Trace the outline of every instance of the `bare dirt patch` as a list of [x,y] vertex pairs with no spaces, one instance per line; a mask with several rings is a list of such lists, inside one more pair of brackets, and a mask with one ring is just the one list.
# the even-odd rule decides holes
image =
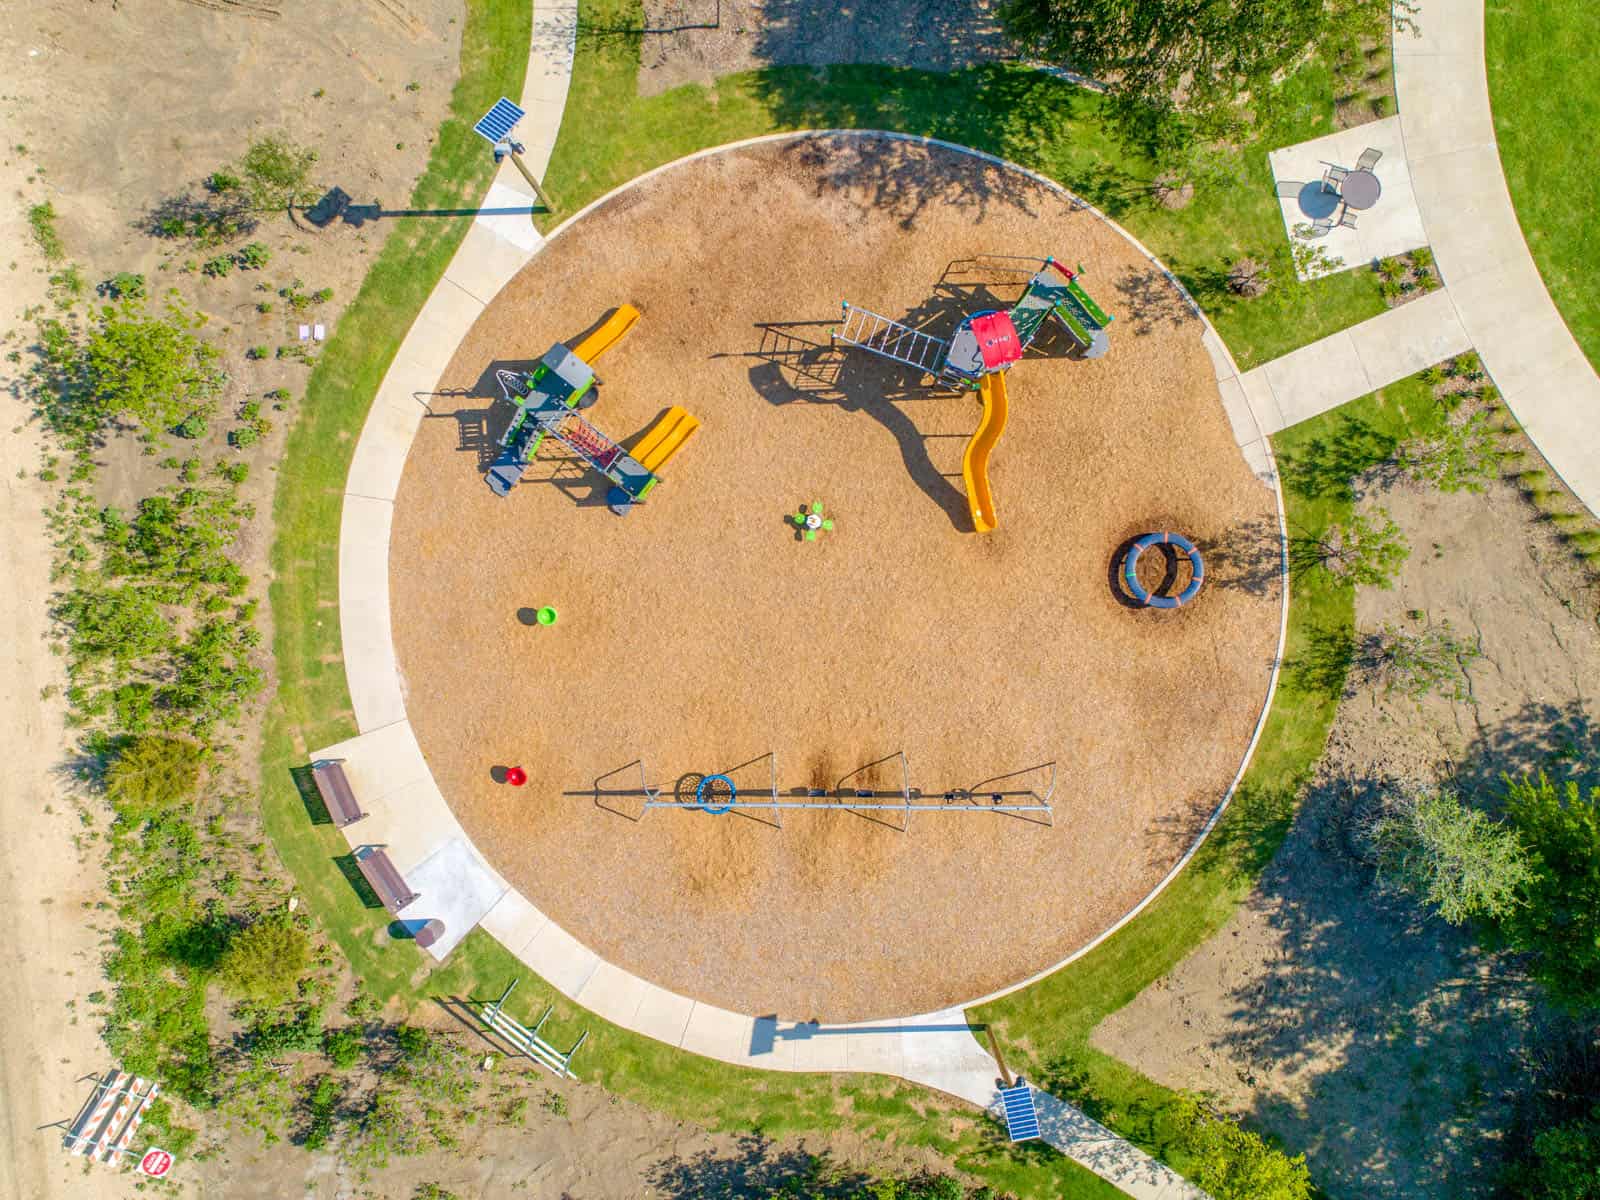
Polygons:
[[1545,765],[1557,773],[1600,749],[1594,681],[1600,678],[1600,642],[1595,593],[1564,548],[1508,483],[1496,483],[1483,495],[1443,495],[1406,486],[1387,490],[1381,500],[1407,533],[1414,551],[1394,592],[1362,590],[1357,605],[1358,630],[1417,626],[1416,611],[1480,642],[1483,656],[1470,667],[1470,695],[1460,703],[1434,696],[1419,703],[1360,691],[1342,703],[1323,764],[1285,845],[1250,899],[1220,933],[1095,1031],[1095,1044],[1165,1084],[1210,1090],[1224,1105],[1308,1152],[1315,1177],[1334,1196],[1490,1195],[1501,1134],[1527,1077],[1522,1052],[1537,1025],[1528,1016],[1538,1003],[1515,970],[1440,922],[1419,920],[1414,905],[1382,903],[1373,893],[1371,874],[1349,853],[1349,815],[1396,781],[1452,781],[1469,795],[1492,796],[1502,773]]
[[[551,244],[486,310],[451,364],[413,446],[396,506],[390,570],[395,635],[414,727],[442,790],[487,857],[554,919],[605,957],[671,988],[741,1011],[830,1020],[923,1011],[981,994],[1056,961],[1119,917],[1169,868],[1232,779],[1262,703],[1278,625],[1276,578],[1251,568],[1275,549],[1272,495],[1251,476],[1230,435],[1197,322],[1131,245],[1102,221],[1027,179],[947,151],[850,138],[775,143],[701,159],[635,188]],[[1134,294],[1172,294],[1119,317],[1105,359],[1069,362],[1051,341],[1010,373],[1011,420],[991,463],[1000,530],[971,534],[960,462],[979,415],[971,396],[932,392],[891,364],[828,346],[842,297],[947,334],[962,313],[1009,303],[1026,277],[975,266],[976,255],[1049,252],[1085,263],[1103,304]],[[493,497],[479,474],[507,410],[491,405],[493,365],[531,360],[626,300],[645,316],[600,364],[602,398],[586,415],[614,436],[632,438],[675,402],[704,421],[647,505],[621,521],[604,509],[605,484],[549,445],[508,500]],[[727,772],[746,793],[767,787],[773,750],[783,793],[879,765],[861,786],[898,790],[902,748],[915,786],[934,795],[1025,771],[1006,786],[1043,789],[1042,763],[1058,763],[1055,828],[991,815],[913,817],[909,833],[868,817],[787,813],[781,830],[741,814],[640,811],[638,798],[595,796],[596,779],[639,759],[667,794],[684,775]],[[1162,527],[1186,531],[1222,564],[1198,602],[1174,614],[1131,611],[1112,593],[1112,556],[1130,536]],[[817,542],[797,542],[786,514],[819,498],[838,525]],[[517,611],[549,602],[562,613],[554,629],[524,626]],[[529,787],[496,785],[491,767],[523,765]]]
[[722,75],[775,66],[867,63],[947,71],[1016,55],[999,21],[995,0],[887,0],[883,3],[856,7],[843,17],[837,5],[817,0],[645,0],[639,76],[639,94],[650,96],[688,83],[709,84]]

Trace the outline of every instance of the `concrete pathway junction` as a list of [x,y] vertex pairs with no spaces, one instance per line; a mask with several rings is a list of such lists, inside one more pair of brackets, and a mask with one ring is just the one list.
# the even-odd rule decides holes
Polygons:
[[1506,185],[1497,146],[1487,78],[1483,0],[1421,0],[1416,19],[1421,33],[1397,32],[1394,44],[1395,77],[1404,160],[1417,210],[1445,288],[1419,301],[1402,306],[1246,373],[1243,379],[1254,419],[1269,434],[1385,385],[1444,357],[1475,349],[1504,400],[1548,463],[1592,514],[1600,517],[1600,378],[1566,326],[1532,259]]

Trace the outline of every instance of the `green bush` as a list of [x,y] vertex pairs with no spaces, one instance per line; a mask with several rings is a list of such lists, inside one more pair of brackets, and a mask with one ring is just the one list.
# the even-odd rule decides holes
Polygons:
[[361,1060],[363,1049],[363,1039],[360,1029],[347,1026],[325,1031],[323,1042],[323,1051],[331,1063],[340,1070],[350,1070]]
[[268,347],[264,345],[256,345],[248,348],[245,353],[246,358],[253,361],[259,361],[267,358],[270,352]]
[[1434,257],[1429,247],[1420,247],[1410,252],[1410,259],[1414,266],[1423,268],[1430,267],[1434,264]]
[[1506,792],[1506,815],[1533,859],[1533,876],[1523,889],[1523,902],[1501,925],[1513,943],[1533,956],[1535,974],[1559,1004],[1578,1011],[1600,1009],[1600,787],[1591,788],[1585,796],[1574,779],[1556,785],[1542,772],[1536,779],[1524,776],[1510,780]]
[[224,195],[242,190],[243,181],[237,176],[225,170],[219,170],[208,176],[204,183],[205,189],[214,195]]
[[1534,1136],[1531,1159],[1512,1171],[1513,1194],[1523,1200],[1600,1200],[1600,1106],[1588,1115],[1539,1132]]
[[309,1087],[306,1103],[308,1119],[302,1142],[307,1149],[315,1151],[324,1147],[331,1139],[334,1129],[334,1118],[343,1095],[343,1085],[334,1076],[325,1074],[318,1077]]
[[186,804],[193,798],[198,788],[207,753],[206,747],[187,739],[168,736],[144,736],[136,739],[123,748],[105,774],[106,795],[121,816],[138,821]]
[[106,306],[84,334],[52,321],[40,327],[41,362],[34,376],[36,402],[51,426],[77,449],[83,446],[114,418],[130,418],[149,435],[159,435],[192,413],[209,414],[227,377],[219,365],[218,351],[194,335],[201,319],[174,304],[162,316],[152,316],[136,305]]
[[235,265],[234,255],[226,253],[217,255],[205,261],[201,267],[201,272],[208,277],[216,278],[225,277],[231,273]]
[[1179,1120],[1184,1146],[1194,1161],[1188,1176],[1216,1200],[1312,1200],[1311,1182],[1304,1154],[1290,1157],[1268,1145],[1261,1137],[1242,1128],[1234,1121],[1206,1111],[1196,1096],[1180,1096]]
[[104,295],[114,300],[140,300],[146,297],[146,280],[142,274],[127,272],[120,272],[102,283],[98,290]]
[[209,423],[206,415],[200,412],[193,412],[184,418],[173,430],[177,437],[192,440],[196,440],[206,435]]
[[1385,886],[1410,893],[1434,909],[1448,923],[1459,926],[1474,918],[1503,919],[1512,913],[1533,873],[1515,830],[1464,804],[1451,792],[1405,793],[1389,803],[1367,831],[1367,841],[1374,851],[1379,879]]
[[34,241],[47,262],[57,262],[65,257],[64,246],[55,225],[57,216],[52,203],[47,201],[28,208],[27,219]]
[[1291,545],[1291,555],[1297,567],[1317,566],[1355,585],[1391,588],[1400,569],[1409,556],[1409,546],[1402,532],[1386,510],[1376,509],[1371,517],[1356,511],[1344,524],[1333,524],[1318,538],[1296,538]]
[[310,940],[305,931],[290,921],[269,917],[235,933],[229,940],[218,966],[218,978],[226,989],[239,996],[264,1002],[277,1002],[291,995],[310,959]]
[[238,265],[244,269],[260,269],[265,267],[270,261],[271,256],[269,248],[261,242],[250,242],[238,251],[237,258]]
[[305,202],[311,199],[310,171],[317,158],[315,151],[297,145],[278,135],[271,135],[256,140],[249,147],[239,165],[252,201],[257,207],[270,208]]

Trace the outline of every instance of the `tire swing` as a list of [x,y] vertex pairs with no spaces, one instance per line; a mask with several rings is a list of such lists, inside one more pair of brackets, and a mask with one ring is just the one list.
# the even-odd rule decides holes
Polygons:
[[[1204,566],[1201,554],[1189,539],[1180,534],[1167,532],[1150,532],[1134,540],[1127,551],[1122,564],[1122,579],[1131,597],[1142,607],[1166,610],[1179,608],[1193,600],[1200,590],[1204,581]],[[1159,591],[1146,588],[1138,578],[1137,567],[1141,554],[1155,546],[1165,547],[1175,560],[1182,559],[1189,565],[1191,577],[1186,586],[1176,595],[1162,595]]]

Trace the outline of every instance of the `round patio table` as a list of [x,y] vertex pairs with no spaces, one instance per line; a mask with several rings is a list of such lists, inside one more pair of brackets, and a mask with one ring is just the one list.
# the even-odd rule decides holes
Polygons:
[[1371,171],[1357,170],[1348,174],[1340,184],[1340,196],[1349,208],[1357,210],[1366,210],[1375,205],[1381,194],[1381,185],[1377,177]]

